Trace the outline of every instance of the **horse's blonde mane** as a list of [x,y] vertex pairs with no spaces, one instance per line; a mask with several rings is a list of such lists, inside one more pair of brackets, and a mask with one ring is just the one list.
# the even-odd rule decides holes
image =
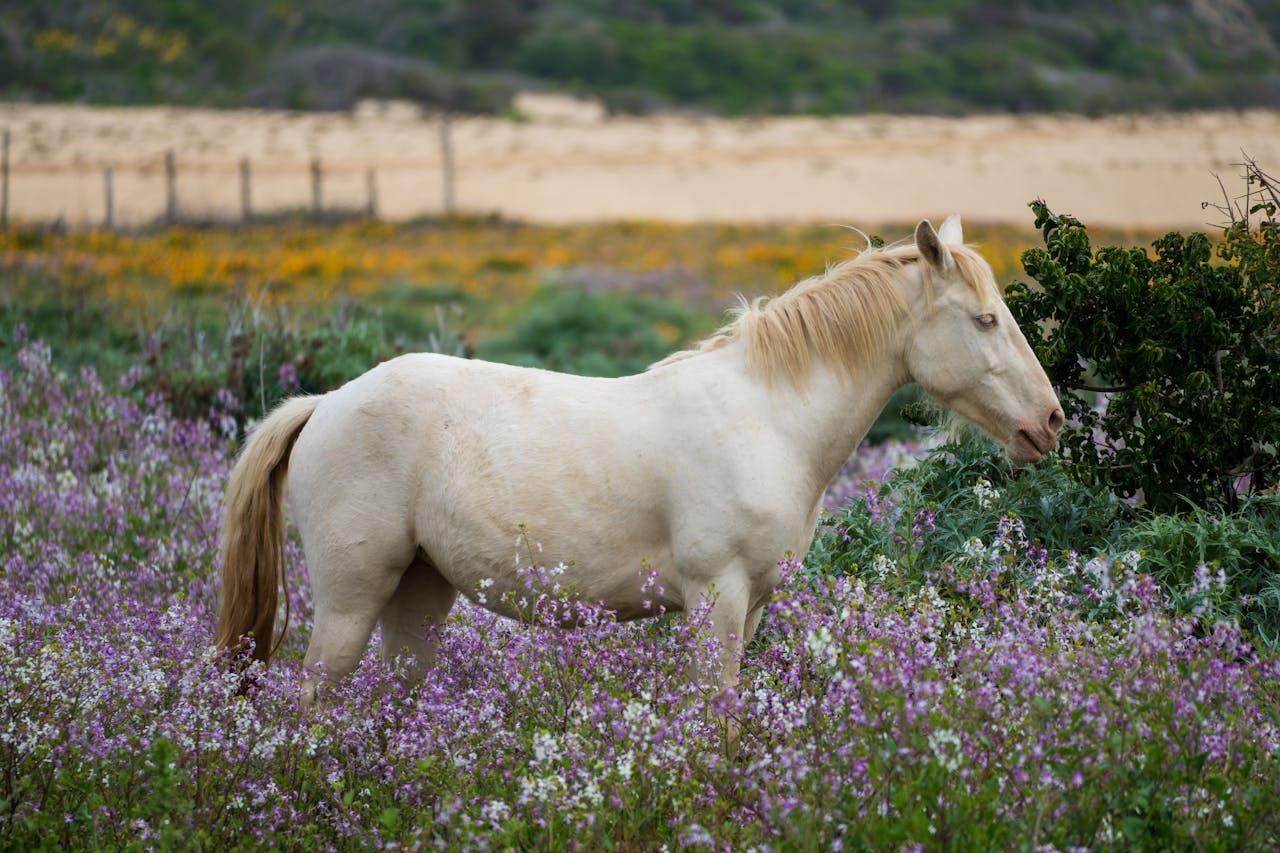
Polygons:
[[[922,260],[914,241],[885,247],[866,250],[828,269],[826,273],[803,280],[779,296],[742,300],[731,321],[693,348],[675,353],[652,366],[657,367],[683,360],[739,340],[745,343],[750,371],[772,384],[783,378],[802,388],[817,358],[849,377],[887,348],[909,310],[898,282],[905,267]],[[973,249],[963,246],[948,246],[965,285],[980,299],[995,288],[987,265]],[[920,264],[926,279],[925,294],[932,295],[929,264]]]

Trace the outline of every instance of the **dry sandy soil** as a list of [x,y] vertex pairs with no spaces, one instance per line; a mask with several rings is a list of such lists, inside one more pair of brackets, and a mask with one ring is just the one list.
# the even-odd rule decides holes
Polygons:
[[[680,221],[811,221],[875,225],[959,212],[971,220],[1030,224],[1026,203],[1037,196],[1091,224],[1193,227],[1221,220],[1201,202],[1223,200],[1216,174],[1234,191],[1243,151],[1280,172],[1280,111],[1120,117],[996,116],[961,118],[874,116],[828,119],[725,120],[687,117],[607,118],[591,105],[544,97],[521,103],[526,120],[460,117],[450,123],[456,174],[456,209],[546,223],[632,218]],[[235,219],[242,209],[239,163],[247,157],[252,169],[251,204],[255,213],[312,204],[311,159],[321,161],[324,206],[365,207],[371,169],[379,215],[392,220],[440,213],[444,204],[441,120],[400,104],[364,104],[348,115],[162,108],[98,108],[0,104],[0,125],[11,133],[9,213],[14,219],[94,224],[104,219],[104,166],[112,166],[115,222],[128,225],[152,220],[165,213],[164,151],[176,154],[178,205],[184,213]]]

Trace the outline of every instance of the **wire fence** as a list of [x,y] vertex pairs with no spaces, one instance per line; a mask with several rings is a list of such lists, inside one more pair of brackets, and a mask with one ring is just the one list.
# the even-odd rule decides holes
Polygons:
[[[444,115],[439,122],[438,156],[398,157],[377,167],[350,160],[324,160],[316,155],[307,162],[244,158],[216,161],[180,157],[172,147],[156,157],[120,163],[27,164],[16,170],[11,167],[12,131],[0,130],[0,229],[11,225],[11,202],[22,201],[24,210],[37,210],[34,217],[25,212],[23,218],[55,224],[107,228],[200,223],[245,223],[281,213],[302,211],[316,218],[348,217],[381,218],[379,186],[386,180],[403,180],[405,175],[435,174],[439,195],[438,205],[428,210],[448,217],[457,213],[457,176],[451,120]],[[65,208],[41,214],[40,196],[56,183],[63,197],[68,183],[75,185],[70,195],[78,201],[79,214],[70,222]]]

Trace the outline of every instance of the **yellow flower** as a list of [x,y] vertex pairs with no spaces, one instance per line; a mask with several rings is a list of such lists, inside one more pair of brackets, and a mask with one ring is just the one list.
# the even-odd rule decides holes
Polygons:
[[57,28],[37,32],[33,38],[33,46],[38,53],[71,53],[77,49],[79,42],[77,35]]
[[105,57],[113,55],[118,51],[119,45],[119,41],[113,38],[104,35],[96,38],[92,47],[92,52],[95,57]]
[[169,64],[178,60],[186,53],[187,47],[187,41],[185,36],[181,34],[171,34],[165,38],[163,49],[160,54],[160,61],[165,64]]

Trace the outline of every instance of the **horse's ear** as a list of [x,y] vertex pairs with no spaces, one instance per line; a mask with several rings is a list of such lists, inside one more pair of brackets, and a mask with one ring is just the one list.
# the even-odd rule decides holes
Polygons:
[[938,230],[938,236],[943,244],[949,246],[958,246],[963,245],[963,234],[960,216],[958,213],[949,215]]
[[922,258],[926,260],[934,270],[944,274],[948,272],[953,262],[950,252],[928,220],[922,220],[918,225],[915,231],[915,241]]

